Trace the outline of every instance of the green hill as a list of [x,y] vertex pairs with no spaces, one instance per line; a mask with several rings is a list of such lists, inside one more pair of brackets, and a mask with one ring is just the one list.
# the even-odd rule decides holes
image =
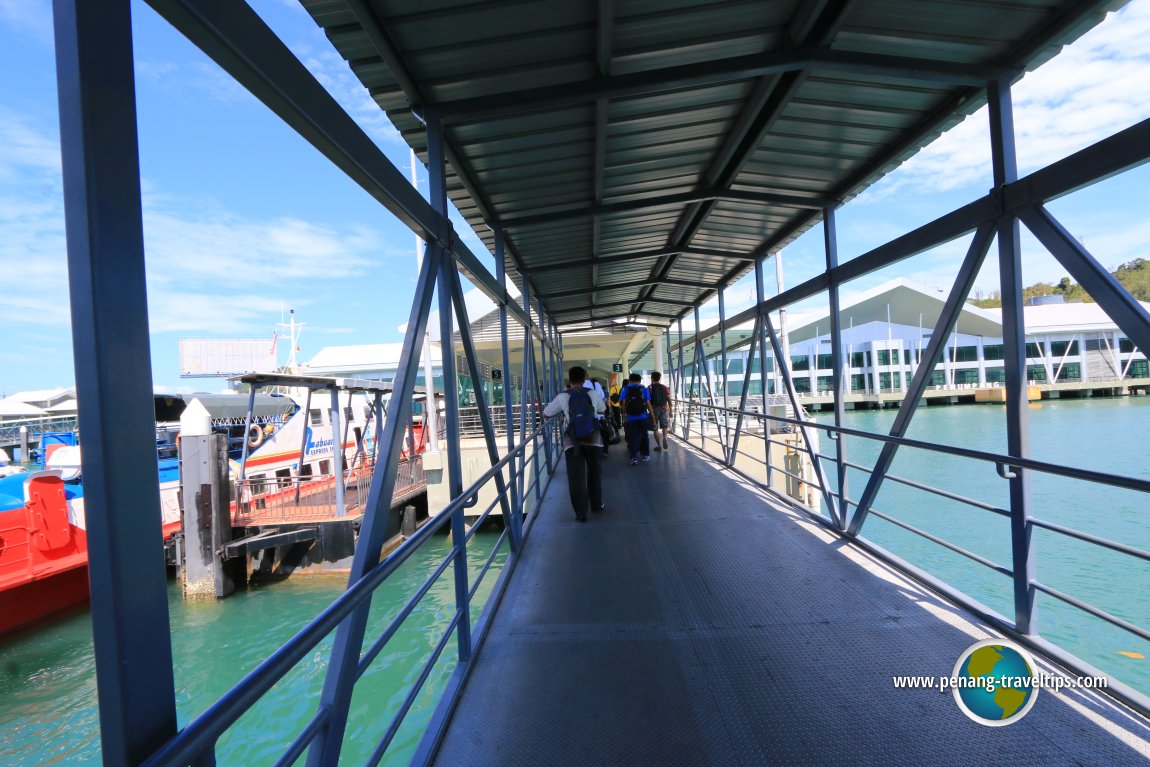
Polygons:
[[[1111,273],[1137,300],[1150,302],[1150,260],[1139,258],[1121,265]],[[1064,277],[1057,285],[1046,283],[1037,283],[1024,289],[1024,301],[1040,296],[1062,294],[1067,302],[1076,302],[1089,303],[1095,300],[1079,285],[1072,282],[1069,277]],[[977,290],[969,302],[981,308],[995,308],[1001,306],[1001,291],[994,291],[986,295]]]

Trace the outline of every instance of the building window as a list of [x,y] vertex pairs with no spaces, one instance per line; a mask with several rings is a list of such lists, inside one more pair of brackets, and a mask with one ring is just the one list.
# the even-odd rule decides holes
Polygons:
[[1144,360],[1133,360],[1130,365],[1126,377],[1129,378],[1150,378],[1150,361]]
[[889,366],[891,363],[891,354],[890,350],[877,350],[877,365],[882,366]]
[[865,352],[855,352],[850,355],[850,363],[851,367],[862,369],[866,367],[867,365]]
[[865,393],[866,387],[866,376],[863,374],[855,374],[850,376],[851,384],[851,392]]
[[1031,342],[1026,344],[1026,355],[1027,359],[1040,359],[1044,358],[1044,354],[1041,349],[1039,344]]
[[743,381],[732,381],[727,384],[727,396],[741,396],[743,389]]
[[1005,383],[1005,371],[1004,367],[986,368],[986,381],[989,383]]
[[1057,371],[1057,381],[1081,381],[1081,368],[1079,363],[1066,363]]
[[943,386],[946,384],[946,380],[944,371],[938,370],[933,370],[930,377],[929,385],[934,386]]
[[912,357],[911,350],[905,348],[904,353],[904,363],[909,366],[912,362]]
[[1027,368],[1027,377],[1028,381],[1043,382],[1047,381],[1046,369],[1044,365],[1029,365]]
[[983,348],[984,360],[1001,360],[1004,358],[1003,353],[1003,344],[994,344],[992,345],[985,345]]
[[729,359],[727,369],[728,374],[741,374],[744,370],[743,359],[739,358]]
[[953,347],[950,348],[950,358],[952,362],[974,362],[978,359],[976,346],[962,346],[957,348]]
[[1119,346],[1120,352],[1125,353],[1132,353],[1135,351],[1135,347],[1132,341],[1126,338],[1121,338],[1119,341]]
[[798,393],[810,393],[810,382],[808,377],[799,377],[794,379],[793,380],[794,389]]
[[884,391],[893,391],[901,388],[901,373],[880,373],[880,389]]
[[1078,344],[1076,340],[1070,341],[1057,341],[1051,343],[1051,353],[1053,357],[1059,359],[1066,355],[1073,356],[1078,356]]
[[801,356],[791,356],[791,366],[793,371],[805,371],[809,370],[809,365],[810,361],[808,356],[803,355]]
[[819,354],[817,357],[817,369],[822,370],[833,370],[833,354]]
[[819,376],[817,380],[818,392],[823,393],[834,392],[833,376]]
[[954,379],[956,384],[971,384],[978,383],[978,369],[959,369],[955,371]]

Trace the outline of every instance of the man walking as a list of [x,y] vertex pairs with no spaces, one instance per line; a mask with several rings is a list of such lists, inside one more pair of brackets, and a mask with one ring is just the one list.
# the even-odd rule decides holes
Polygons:
[[647,433],[647,424],[654,416],[650,403],[650,394],[641,382],[641,374],[633,373],[629,377],[629,382],[620,391],[620,403],[630,458],[630,463],[633,467],[638,464],[641,456],[643,461],[651,461],[649,441]]
[[603,447],[596,415],[605,412],[606,407],[602,397],[595,389],[583,388],[587,373],[581,366],[574,366],[568,372],[570,388],[562,392],[544,408],[543,417],[563,416],[563,441],[571,502],[578,522],[587,522],[588,510],[598,512],[603,509],[601,474],[601,453]]
[[670,429],[670,419],[673,414],[669,389],[661,383],[661,373],[657,371],[651,373],[651,383],[649,390],[654,421],[655,451],[668,449],[667,434]]

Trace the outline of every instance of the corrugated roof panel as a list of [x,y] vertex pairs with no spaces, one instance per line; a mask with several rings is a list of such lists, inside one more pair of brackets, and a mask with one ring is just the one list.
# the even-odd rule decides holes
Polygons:
[[[1009,3],[948,0],[855,0],[849,3],[743,0],[631,0],[613,3],[573,3],[568,0],[477,2],[470,0],[369,0],[401,63],[393,72],[389,51],[376,50],[344,0],[301,0],[409,143],[424,154],[423,127],[409,109],[495,94],[520,94],[500,101],[513,107],[511,113],[447,119],[447,140],[455,163],[448,173],[449,194],[484,243],[493,242],[488,226],[519,217],[712,189],[715,184],[732,190],[848,200],[986,99],[979,89],[817,66],[777,75],[730,67],[733,57],[770,56],[804,46],[962,64],[1020,67],[1043,61],[1099,20],[1104,9],[1121,6],[1121,1],[1013,0]],[[605,255],[688,246],[748,253],[784,246],[819,221],[818,211],[794,206],[719,199],[707,202],[654,205],[590,217],[561,216],[548,224],[508,226],[508,263],[521,262],[526,269]],[[668,277],[703,281],[735,278],[749,270],[748,262],[684,255],[629,260],[540,273],[532,278],[536,289],[552,294],[582,286],[630,283]],[[639,288],[605,288],[595,295],[600,302],[648,296],[648,307],[679,314],[676,304],[658,305],[658,297],[696,301],[707,289],[654,284]],[[707,77],[690,81],[665,79],[698,62],[710,62]],[[516,107],[526,99],[561,98],[561,103]],[[628,84],[627,90],[595,91],[596,87]],[[606,25],[597,16],[603,7],[614,13]],[[600,29],[612,32],[600,50]],[[400,83],[415,83],[412,94],[401,91]],[[573,303],[591,306],[590,294]]]

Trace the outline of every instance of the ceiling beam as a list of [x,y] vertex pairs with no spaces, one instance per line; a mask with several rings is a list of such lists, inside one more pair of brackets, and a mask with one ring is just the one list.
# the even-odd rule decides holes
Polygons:
[[[564,308],[554,308],[550,311],[554,314],[562,314],[610,307],[634,305],[639,301],[636,299],[629,299],[609,302],[597,302],[592,306],[584,306]],[[693,302],[680,299],[666,299],[656,298],[651,300],[651,303],[659,303],[672,305],[689,307],[694,306]]]
[[694,248],[684,249],[660,249],[627,253],[561,262],[533,267],[529,273],[532,277],[544,273],[616,263],[622,263],[650,258],[659,258],[671,255],[691,255],[700,257],[725,259],[743,262],[753,262],[756,257],[752,254]]
[[546,300],[558,298],[588,295],[592,295],[596,293],[622,289],[628,289],[656,284],[694,288],[702,290],[713,288],[713,284],[709,282],[704,283],[677,279],[648,279],[610,285],[599,285],[588,288],[582,288],[541,294],[536,297]]
[[944,84],[983,85],[989,80],[1014,77],[1018,71],[1001,67],[974,65],[957,65],[951,62],[917,58],[833,51],[817,47],[802,47],[789,50],[767,52],[625,74],[600,76],[559,86],[548,86],[431,104],[413,104],[413,110],[425,118],[435,115],[446,123],[483,120],[586,104],[597,100],[644,95],[815,68],[849,72],[853,68],[865,68],[870,72],[893,78]]
[[[679,193],[611,203],[595,202],[583,205],[541,210],[503,218],[499,223],[504,229],[554,223],[573,219],[596,218],[613,214],[631,212],[671,205],[719,200],[727,200],[759,203],[804,209],[821,210],[829,201],[816,198],[794,195],[715,188],[708,190]],[[601,196],[601,188],[595,193]]]

